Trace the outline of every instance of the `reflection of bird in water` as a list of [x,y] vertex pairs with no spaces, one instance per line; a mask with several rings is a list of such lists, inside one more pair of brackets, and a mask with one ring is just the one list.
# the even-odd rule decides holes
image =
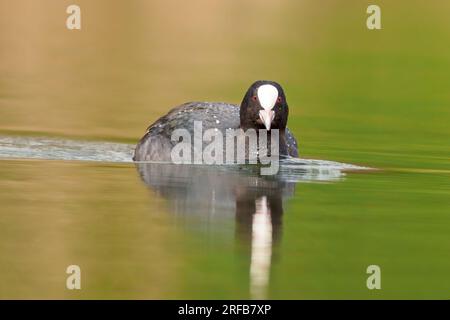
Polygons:
[[249,250],[248,255],[250,258],[250,290],[251,298],[256,299],[262,299],[267,298],[267,289],[269,284],[270,274],[270,270],[273,259],[273,250],[278,243],[281,237],[281,233],[283,209],[283,200],[279,189],[273,188],[268,189],[250,189],[244,190],[240,189],[236,197],[236,234],[240,242],[244,249]]
[[[305,178],[309,180],[316,175],[311,170],[299,169],[294,172],[290,170],[288,175],[283,175],[283,169],[279,174],[272,176],[259,176],[259,166],[221,166],[177,165],[166,163],[136,163],[139,173],[146,184],[159,195],[168,200],[170,210],[178,217],[182,216],[185,221],[195,216],[208,219],[192,219],[205,225],[207,229],[216,219],[220,227],[225,219],[234,219],[236,226],[236,235],[238,244],[250,259],[250,288],[251,298],[260,299],[267,298],[267,293],[273,256],[273,250],[281,237],[283,206],[283,200],[294,195],[294,189],[296,182]],[[320,180],[324,180],[324,174],[319,172]],[[333,172],[332,180],[336,178],[337,173]]]
[[268,286],[270,274],[270,270],[272,255],[273,230],[271,212],[267,202],[267,197],[265,196],[256,200],[256,210],[252,217],[252,228],[251,251],[250,278],[250,293],[252,298],[261,299],[266,298],[266,290]]

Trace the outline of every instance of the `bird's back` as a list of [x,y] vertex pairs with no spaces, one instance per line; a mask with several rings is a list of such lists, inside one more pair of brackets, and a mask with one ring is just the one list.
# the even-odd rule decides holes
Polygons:
[[[175,129],[185,129],[189,133],[191,137],[194,137],[194,123],[200,120],[203,133],[209,129],[216,129],[222,132],[224,136],[227,129],[238,129],[240,125],[240,121],[239,106],[232,104],[217,102],[188,102],[172,109],[172,110],[149,126],[146,133],[137,145],[133,159],[136,161],[171,161],[171,152],[173,148],[178,142],[170,140]],[[287,128],[286,130],[286,139],[289,156],[298,157],[297,142]]]
[[147,132],[137,145],[133,159],[136,161],[171,161],[171,151],[173,147],[177,142],[171,140],[173,132],[177,129],[186,129],[193,138],[194,134],[194,125],[196,121],[201,121],[203,131],[208,129],[215,128],[223,132],[228,128],[234,129],[239,128],[239,106],[231,104],[217,102],[213,103],[209,102],[189,102],[174,108],[164,116],[160,118],[148,127]]

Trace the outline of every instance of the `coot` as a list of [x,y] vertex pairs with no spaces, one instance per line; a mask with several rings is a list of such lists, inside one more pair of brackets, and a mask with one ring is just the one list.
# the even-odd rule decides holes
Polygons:
[[286,126],[288,118],[288,106],[284,92],[281,86],[273,81],[260,80],[252,84],[247,91],[240,106],[232,104],[216,102],[189,102],[174,108],[164,116],[160,118],[148,127],[147,131],[136,147],[133,160],[138,161],[171,161],[171,151],[178,141],[171,141],[172,133],[177,129],[185,129],[194,134],[194,121],[201,121],[203,131],[214,129],[224,132],[228,129],[255,129],[257,133],[261,129],[267,130],[269,136],[272,129],[279,129],[279,156],[298,157],[298,148],[296,139]]

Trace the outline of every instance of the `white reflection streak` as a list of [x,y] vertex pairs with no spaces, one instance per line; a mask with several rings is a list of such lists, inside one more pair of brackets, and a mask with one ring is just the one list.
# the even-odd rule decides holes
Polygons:
[[269,279],[271,262],[272,248],[272,227],[270,211],[267,202],[267,198],[264,196],[255,201],[256,207],[256,212],[253,216],[252,225],[251,260],[250,269],[250,294],[252,299],[265,299]]

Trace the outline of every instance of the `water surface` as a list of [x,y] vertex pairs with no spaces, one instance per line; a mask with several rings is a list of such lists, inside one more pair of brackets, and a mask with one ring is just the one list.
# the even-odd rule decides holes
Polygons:
[[[373,32],[365,29],[366,3],[359,1],[265,1],[247,0],[238,2],[197,0],[183,3],[167,1],[76,1],[82,10],[82,31],[69,31],[65,28],[66,2],[24,1],[0,1],[0,293],[0,298],[370,298],[449,298],[450,286],[450,129],[450,46],[449,3],[442,1],[376,1],[382,10],[382,30]],[[181,167],[159,164],[136,165],[130,161],[133,147],[149,124],[174,106],[192,100],[239,103],[247,87],[256,79],[273,79],[283,84],[290,107],[289,127],[299,140],[301,163],[285,163],[276,177],[262,177],[249,168]],[[65,287],[67,265],[80,264],[83,279],[81,291],[69,291]],[[382,269],[382,290],[368,290],[366,268],[374,263]],[[354,170],[346,164],[374,168],[378,170]]]

